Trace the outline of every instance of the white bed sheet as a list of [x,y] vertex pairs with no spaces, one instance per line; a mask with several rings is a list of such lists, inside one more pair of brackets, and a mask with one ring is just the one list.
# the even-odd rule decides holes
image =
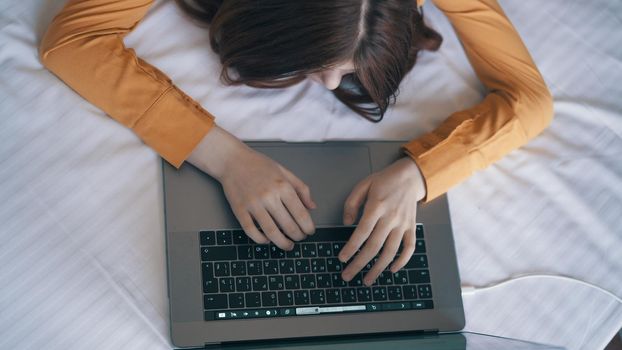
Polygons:
[[[158,157],[129,131],[81,98],[40,65],[35,51],[43,32],[64,1],[0,0],[0,349],[164,349],[169,348],[161,179]],[[557,273],[592,282],[622,297],[622,83],[622,1],[505,0],[500,1],[525,41],[554,95],[556,116],[550,128],[526,146],[451,190],[449,196],[461,277],[464,284],[479,285],[493,283],[521,273]],[[222,126],[243,140],[410,139],[432,129],[452,112],[478,103],[484,93],[445,17],[428,2],[425,15],[446,39],[439,53],[425,53],[405,81],[398,102],[381,124],[371,124],[340,105],[328,91],[310,81],[279,92],[240,87],[222,87],[216,78],[219,69],[215,55],[209,50],[205,31],[185,20],[172,1],[158,1],[138,28],[126,38],[126,44],[166,73],[185,91],[211,111]],[[521,280],[464,297],[468,330],[565,346],[571,349],[602,349],[622,326],[622,306],[606,294],[573,282]]]

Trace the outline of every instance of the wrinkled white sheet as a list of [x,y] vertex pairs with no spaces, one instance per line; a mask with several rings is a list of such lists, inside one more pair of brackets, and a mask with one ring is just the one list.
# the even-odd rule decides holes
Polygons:
[[[54,14],[60,10],[63,0],[0,0],[0,349],[169,349],[160,160],[129,131],[88,103],[41,66],[36,53],[37,44]],[[554,94],[556,116],[550,128],[532,142],[450,191],[449,195],[462,281],[467,284],[484,285],[526,272],[558,273],[589,281],[622,297],[622,54],[622,1],[502,0],[502,5],[522,36]],[[446,37],[441,51],[422,55],[413,73],[405,81],[397,104],[380,124],[371,124],[341,106],[328,91],[310,81],[280,92],[240,87],[222,87],[216,78],[219,68],[215,55],[208,48],[206,32],[184,19],[172,1],[158,1],[138,28],[126,38],[126,44],[167,74],[184,90],[211,111],[222,126],[243,140],[410,139],[432,129],[452,112],[478,103],[484,93],[446,19],[431,3],[426,4],[427,20]],[[622,307],[603,293],[572,282],[522,280],[464,297],[468,330],[566,346],[570,349],[602,349],[622,325]]]

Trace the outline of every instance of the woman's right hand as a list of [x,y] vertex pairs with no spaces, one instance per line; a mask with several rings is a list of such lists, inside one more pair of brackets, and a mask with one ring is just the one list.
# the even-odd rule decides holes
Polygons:
[[[294,245],[293,241],[299,241],[314,233],[315,228],[308,210],[316,207],[311,197],[308,186],[292,173],[270,158],[252,149],[215,124],[187,160],[220,182],[234,214],[249,237],[257,243],[264,244],[271,241],[283,250],[292,250]],[[261,231],[256,227],[253,219],[260,225]]]

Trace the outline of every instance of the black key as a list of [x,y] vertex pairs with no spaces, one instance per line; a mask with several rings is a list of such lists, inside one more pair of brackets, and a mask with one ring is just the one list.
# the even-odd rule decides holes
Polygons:
[[321,257],[332,257],[332,248],[330,243],[318,243],[317,246],[318,256]]
[[280,290],[285,289],[283,276],[277,275],[273,276],[268,276],[268,281],[269,289],[272,290]]
[[428,267],[428,263],[426,255],[420,254],[414,254],[409,261],[405,266],[405,268],[426,268]]
[[343,303],[351,303],[356,302],[356,292],[355,288],[343,288],[339,291],[341,291],[341,298]]
[[218,280],[215,278],[209,278],[203,280],[203,292],[206,293],[218,293]]
[[421,301],[416,301],[411,303],[413,309],[432,309],[433,307],[433,301],[431,300],[425,300]]
[[205,246],[206,245],[215,245],[216,243],[215,236],[215,232],[213,231],[201,231],[200,234],[200,241],[201,245]]
[[305,274],[300,276],[301,288],[303,288],[312,289],[316,287],[315,275],[311,274]]
[[278,292],[278,302],[279,306],[286,306],[293,305],[293,292],[291,291],[282,291]]
[[387,288],[389,301],[390,300],[401,300],[403,299],[402,294],[402,288],[399,286],[388,286]]
[[387,287],[381,286],[377,286],[379,287],[372,287],[372,293],[373,301],[383,301],[387,300]]
[[250,277],[236,277],[236,290],[239,292],[250,291],[252,290],[251,279]]
[[309,273],[310,271],[310,266],[309,259],[299,259],[295,260],[295,265],[296,273]]
[[348,283],[349,286],[358,287],[363,286],[362,277],[362,273],[357,273]]
[[367,302],[372,301],[372,292],[370,287],[361,287],[357,288],[357,298],[358,302]]
[[286,275],[284,278],[285,284],[285,288],[288,289],[299,289],[300,287],[299,275]]
[[294,301],[296,305],[304,305],[309,304],[309,291],[307,290],[298,290],[294,291]]
[[231,245],[232,243],[232,239],[231,232],[229,231],[217,231],[216,234],[217,245]]
[[269,257],[269,246],[267,245],[255,245],[253,249],[254,253],[254,258],[257,259],[268,259]]
[[408,284],[408,275],[406,271],[404,270],[400,270],[393,274],[393,278],[394,284],[399,285]]
[[372,266],[372,261],[369,261],[362,269],[363,273],[364,272],[371,270]]
[[339,289],[327,289],[326,291],[326,295],[327,303],[341,303],[341,297]]
[[325,295],[325,291],[321,289],[315,289],[317,290],[312,290],[310,291],[311,297],[311,303],[314,304],[323,304],[326,302]]
[[286,257],[291,258],[300,258],[301,256],[301,249],[299,244],[294,244],[294,248],[290,251],[287,251],[286,253]]
[[415,252],[418,253],[425,253],[426,251],[425,241],[422,239],[417,239],[416,243],[416,247]]
[[241,276],[246,275],[246,263],[243,261],[233,261],[230,263],[231,275],[234,276]]
[[404,299],[408,300],[412,300],[417,299],[417,290],[416,286],[412,285],[408,285],[406,286],[402,286]]
[[329,288],[332,286],[331,282],[331,278],[330,274],[318,274],[316,275],[317,287],[320,288]]
[[242,230],[234,230],[233,232],[232,230],[233,242],[233,243],[237,245],[240,244],[249,244],[249,239],[245,232]]
[[277,306],[277,293],[275,292],[263,292],[261,293],[262,301],[262,305],[263,307],[272,306]]
[[230,271],[229,266],[230,268],[229,262],[224,262],[220,261],[214,263],[214,273],[216,277],[230,276]]
[[327,267],[327,271],[330,272],[341,272],[343,268],[343,264],[336,258],[327,258],[326,261]]
[[224,278],[220,278],[219,281],[219,288],[221,293],[235,292],[235,285],[234,278],[232,277],[226,277]]
[[427,270],[408,270],[409,280],[411,284],[418,283],[428,283],[430,282],[430,278],[429,271]]
[[316,245],[313,243],[303,243],[302,246],[302,256],[305,257],[316,257],[317,255]]
[[419,297],[423,299],[427,299],[432,298],[432,295],[431,286],[426,284],[427,285],[419,285],[418,288],[418,293]]
[[247,274],[250,275],[259,275],[263,274],[262,269],[261,262],[259,261],[254,260],[252,261],[248,261],[246,262],[247,266]]
[[332,286],[335,287],[343,287],[347,286],[347,284],[342,278],[340,273],[333,273],[331,276],[332,282]]
[[206,310],[217,309],[224,309],[228,308],[228,301],[227,294],[207,294],[205,295],[204,296],[204,307]]
[[243,308],[244,306],[244,293],[231,293],[233,294],[229,294],[229,307],[232,308]]
[[213,267],[213,263],[211,262],[207,262],[202,264],[202,271],[203,279],[207,279],[215,277],[214,276]]
[[235,246],[212,246],[210,247],[203,247],[201,251],[202,253],[202,261],[212,261],[233,260],[237,260],[237,254]]
[[241,245],[237,247],[239,258],[241,260],[249,260],[253,259],[253,253],[252,246],[250,245]]
[[257,307],[261,306],[261,297],[259,292],[248,292],[250,293],[245,293],[245,297],[246,307]]
[[252,279],[253,290],[256,291],[264,291],[268,290],[267,276],[253,276]]
[[379,284],[382,285],[391,285],[393,284],[392,273],[389,271],[383,271],[379,277]]
[[332,245],[333,256],[338,256],[340,251],[345,245],[345,243],[341,242],[333,242]]
[[263,263],[263,268],[264,274],[277,274],[279,273],[279,269],[278,262],[277,260],[264,260]]
[[279,248],[275,245],[270,245],[270,257],[273,259],[280,259],[285,258],[285,251]]
[[279,260],[279,268],[280,274],[291,274],[295,273],[294,260],[287,259],[285,260]]
[[319,258],[314,258],[316,259],[311,259],[311,271],[316,273],[319,272],[326,272],[326,265],[325,260],[327,259]]
[[417,239],[424,238],[424,234],[423,225],[417,225],[416,228],[416,237]]

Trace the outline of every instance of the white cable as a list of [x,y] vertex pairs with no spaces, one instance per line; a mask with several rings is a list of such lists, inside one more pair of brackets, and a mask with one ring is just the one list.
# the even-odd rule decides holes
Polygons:
[[462,285],[462,295],[472,294],[478,291],[491,289],[508,283],[514,281],[523,279],[536,278],[546,278],[577,282],[584,285],[600,291],[610,296],[615,299],[618,303],[622,304],[622,299],[613,293],[608,290],[596,285],[585,281],[570,277],[562,275],[552,274],[544,274],[523,274],[514,276],[502,281],[478,287],[474,286],[466,285]]

